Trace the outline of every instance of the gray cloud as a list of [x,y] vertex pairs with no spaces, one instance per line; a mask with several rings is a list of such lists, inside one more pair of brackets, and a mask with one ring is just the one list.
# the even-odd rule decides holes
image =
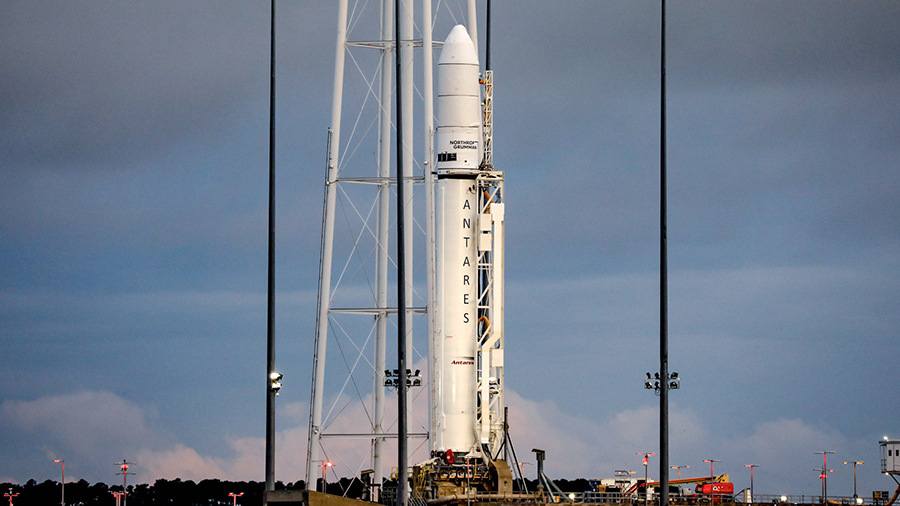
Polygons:
[[[119,413],[148,444],[133,446],[119,428],[85,479],[111,481],[109,465],[130,450],[161,474],[186,461],[208,471],[248,477],[258,467],[264,319],[268,61],[268,8],[234,3],[53,3],[7,2],[0,25],[0,287],[0,341],[9,366],[0,371],[4,440],[28,436],[18,468],[39,478],[47,452],[77,451],[77,428],[64,431],[39,412],[77,411],[73,427],[102,432],[110,421],[88,417],[89,411]],[[685,377],[675,411],[685,432],[673,438],[675,455],[697,461],[718,450],[730,466],[752,457],[798,485],[785,493],[817,491],[818,481],[796,472],[818,464],[800,457],[830,443],[849,458],[862,458],[885,429],[876,418],[857,415],[883,402],[870,385],[896,383],[896,373],[871,363],[895,350],[898,204],[898,5],[894,2],[705,2],[669,3],[669,173],[672,363]],[[573,430],[551,441],[557,454],[572,451],[587,471],[603,476],[653,441],[653,410],[639,380],[656,362],[658,163],[658,5],[630,1],[494,2],[495,163],[507,173],[507,376],[522,412],[538,412],[534,444],[561,419]],[[301,448],[314,322],[325,131],[330,115],[335,8],[327,2],[279,3],[278,206],[279,364],[283,365],[293,448]],[[366,271],[349,269],[341,301],[370,296]],[[373,31],[367,10],[353,35],[362,40]],[[369,160],[374,149],[363,142],[357,160]],[[578,449],[594,445],[609,455],[594,456]],[[559,474],[580,474],[581,467],[559,468]],[[47,429],[45,439],[22,420]],[[434,35],[445,34],[449,23],[441,20]]]
[[239,6],[174,3],[145,5],[104,2],[79,3],[61,2],[46,4],[38,13],[25,7],[25,3],[13,4],[5,17],[3,65],[6,98],[2,122],[7,125],[2,145],[9,166],[35,163],[47,167],[82,165],[85,169],[110,168],[127,164],[169,146],[206,137],[215,132],[217,123],[236,120],[239,108],[265,89],[267,44],[254,34],[265,30],[268,9],[250,9]]

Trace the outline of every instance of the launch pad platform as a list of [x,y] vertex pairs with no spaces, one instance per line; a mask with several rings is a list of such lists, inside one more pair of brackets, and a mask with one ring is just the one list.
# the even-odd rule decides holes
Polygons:
[[264,504],[278,506],[385,506],[380,504],[367,501],[314,491],[304,490],[278,490],[265,492]]

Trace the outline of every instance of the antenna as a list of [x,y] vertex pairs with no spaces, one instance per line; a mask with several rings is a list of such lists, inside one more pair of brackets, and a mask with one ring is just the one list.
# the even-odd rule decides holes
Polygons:
[[[124,459],[121,463],[113,464],[119,466],[120,470],[116,475],[123,475],[123,491],[121,492],[121,506],[126,506],[127,498],[127,476],[136,474],[133,472],[129,472],[130,467],[137,464],[133,462],[129,462]],[[118,506],[120,496],[117,494],[117,506]]]

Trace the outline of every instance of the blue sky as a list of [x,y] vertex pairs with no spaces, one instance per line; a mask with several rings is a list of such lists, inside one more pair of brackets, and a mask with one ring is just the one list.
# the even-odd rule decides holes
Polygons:
[[[0,17],[0,340],[0,480],[57,479],[56,457],[67,459],[67,478],[115,483],[116,461],[136,461],[137,482],[171,477],[263,480],[268,102],[268,2],[97,2],[5,2]],[[900,284],[900,59],[900,4],[887,1],[772,1],[668,2],[670,369],[682,374],[682,389],[672,394],[671,463],[704,470],[709,457],[742,488],[750,483],[744,464],[756,463],[756,493],[816,494],[820,450],[835,450],[829,494],[851,495],[853,471],[839,462],[860,459],[860,494],[889,489],[894,482],[878,474],[877,440],[898,435],[896,310]],[[616,469],[639,469],[638,451],[656,451],[656,398],[642,390],[643,373],[658,366],[658,6],[655,2],[601,1],[495,1],[492,63],[495,71],[495,164],[507,173],[507,383],[517,448],[546,447],[549,474],[561,477],[608,477]],[[325,140],[329,120],[337,7],[329,2],[281,2],[278,8],[277,366],[286,376],[278,407],[278,480],[303,479],[315,314]]]

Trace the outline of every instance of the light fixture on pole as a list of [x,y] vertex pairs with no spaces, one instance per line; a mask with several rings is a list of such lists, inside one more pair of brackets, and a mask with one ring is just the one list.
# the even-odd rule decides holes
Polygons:
[[656,453],[642,452],[636,452],[637,455],[642,455],[643,457],[642,463],[645,468],[644,494],[644,502],[645,506],[647,505],[648,501],[649,492],[648,479],[648,470],[649,456],[656,455]]
[[687,465],[682,465],[684,466],[671,466],[672,469],[678,469],[677,474],[679,481],[681,478],[680,473],[680,469],[683,468],[688,468],[691,466]]
[[519,462],[520,472],[524,480],[524,465],[534,465],[530,462]]
[[[714,471],[714,467],[713,467],[715,462],[721,462],[721,460],[713,459],[707,459],[702,461],[710,464],[710,481],[715,479]],[[715,502],[715,487],[711,487],[713,501]]]
[[269,374],[270,384],[270,391],[277,397],[282,386],[281,382],[283,378],[282,374],[277,372],[273,372]]
[[854,499],[858,498],[857,491],[857,465],[861,465],[865,463],[861,461],[850,461],[848,462],[844,462],[845,465],[849,464],[853,464],[854,468],[854,493],[853,495]]
[[61,506],[65,506],[64,485],[65,487],[65,461],[62,459],[57,459],[52,461],[55,463],[62,463],[62,470],[61,491]]
[[233,498],[233,506],[236,506],[237,504],[237,498],[245,494],[242,492],[240,493],[229,493],[228,495]]
[[821,477],[822,481],[823,497],[823,504],[827,504],[827,472],[833,472],[833,470],[827,470],[827,454],[836,453],[833,451],[821,451],[819,452],[814,452],[814,454],[823,454],[823,464]]
[[714,471],[714,463],[719,462],[721,462],[721,460],[713,459],[707,459],[702,461],[705,463],[710,463],[710,477],[714,477],[715,476]]
[[130,465],[136,465],[132,462],[127,462],[124,458],[121,464],[115,464],[120,467],[120,471],[117,475],[121,474],[123,477],[122,505],[122,506],[126,506],[127,502],[127,475],[134,475],[135,473],[127,471],[130,469]]
[[753,502],[754,494],[754,484],[753,475],[754,475],[753,471],[755,467],[759,467],[759,465],[753,464],[745,464],[745,468],[746,467],[750,468],[751,476],[750,497],[750,501],[748,502],[752,503]]
[[327,468],[333,467],[333,463],[331,461],[323,460],[322,463],[322,471],[323,493],[327,493]]
[[835,472],[832,470],[827,470],[824,468],[814,468],[813,470],[820,472],[819,477],[822,481],[822,504],[827,506],[827,487],[826,483],[827,477],[827,472]]
[[662,389],[674,390],[680,388],[680,379],[679,375],[676,371],[668,375],[666,379],[662,377],[659,372],[654,373],[646,372],[644,380],[644,388],[650,390],[654,390],[656,395],[660,395]]
[[615,476],[618,477],[630,478],[630,475],[635,474],[636,474],[636,471],[622,470],[615,470]]
[[9,488],[9,492],[5,494],[4,493],[4,497],[7,497],[9,501],[9,506],[13,506],[13,497],[17,497],[19,494],[17,493],[13,494],[13,488]]

